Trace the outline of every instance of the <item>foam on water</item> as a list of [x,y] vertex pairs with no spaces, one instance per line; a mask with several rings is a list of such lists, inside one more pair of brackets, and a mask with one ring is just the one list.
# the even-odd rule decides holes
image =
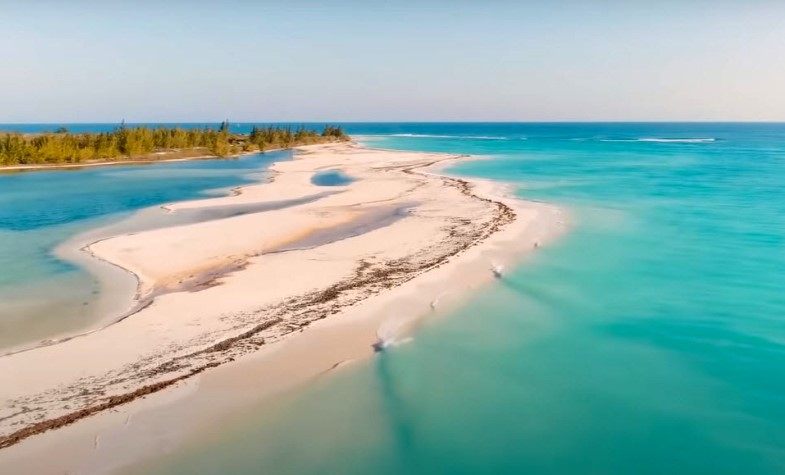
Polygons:
[[[664,143],[711,143],[717,140],[714,138],[668,138],[646,137],[641,138],[627,139],[602,138],[598,141],[605,142],[641,142]],[[570,139],[573,140],[582,140],[580,139]]]
[[674,143],[710,143],[715,141],[715,138],[641,138],[637,141],[646,142],[651,142]]
[[[498,136],[479,136],[449,135],[427,134],[402,133],[398,134],[390,134],[389,137],[399,137],[422,138],[437,138],[454,139],[477,140],[510,140],[510,137]],[[525,140],[525,137],[518,137],[517,140]]]

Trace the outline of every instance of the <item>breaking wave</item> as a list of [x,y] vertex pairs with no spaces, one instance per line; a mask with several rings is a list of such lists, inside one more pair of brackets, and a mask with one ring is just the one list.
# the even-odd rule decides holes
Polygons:
[[628,139],[598,139],[603,142],[644,142],[667,143],[710,143],[717,140],[714,138],[669,138],[647,137],[642,138]]
[[[426,134],[404,133],[400,133],[394,134],[387,135],[393,137],[425,138],[447,138],[477,140],[512,140],[508,137],[500,136],[476,136],[454,135]],[[516,140],[525,140],[525,138],[521,137]]]
[[646,142],[683,143],[706,143],[713,142],[717,139],[713,138],[641,138],[637,140],[641,142]]

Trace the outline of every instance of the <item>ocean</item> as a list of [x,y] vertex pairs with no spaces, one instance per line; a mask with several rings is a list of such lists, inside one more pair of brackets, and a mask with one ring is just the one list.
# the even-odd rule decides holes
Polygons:
[[[433,473],[686,474],[784,473],[785,465],[785,124],[675,123],[522,123],[384,123],[344,124],[345,130],[370,147],[469,154],[488,158],[456,164],[449,173],[513,182],[520,198],[557,203],[569,211],[571,229],[563,238],[542,248],[453,314],[428,321],[409,342],[322,379],[270,407],[258,407],[207,437],[202,437],[138,469],[138,473],[322,473],[429,474]],[[43,199],[60,186],[53,183],[34,192]],[[0,197],[10,180],[33,175],[0,177]],[[0,219],[2,232],[17,232],[7,220]],[[45,172],[58,177],[91,171]],[[200,189],[218,188],[207,177]],[[241,172],[226,181],[243,181]]]

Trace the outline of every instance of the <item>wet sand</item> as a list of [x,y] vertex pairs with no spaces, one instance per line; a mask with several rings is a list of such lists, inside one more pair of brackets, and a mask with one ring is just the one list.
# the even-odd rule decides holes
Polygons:
[[[513,200],[499,184],[440,176],[437,167],[465,157],[373,150],[350,144],[310,146],[298,153],[295,161],[276,163],[273,182],[245,187],[240,195],[179,203],[167,207],[174,213],[228,206],[249,207],[250,212],[108,238],[88,247],[93,254],[138,276],[140,295],[154,296],[150,304],[129,318],[78,339],[0,358],[0,447],[0,462],[40,472],[70,470],[105,470],[154,455],[160,448],[150,430],[174,444],[222,414],[285,391],[344,364],[371,356],[379,327],[394,328],[394,333],[410,332],[417,318],[459,303],[467,291],[494,281],[490,266],[510,263],[564,230],[563,212],[550,205]],[[314,173],[326,169],[341,169],[356,180],[344,186],[318,187],[309,182]],[[294,206],[265,208],[265,204],[303,200]],[[101,439],[118,441],[114,451],[108,443],[96,449],[98,433]],[[389,319],[402,315],[410,320],[390,326]],[[36,455],[43,452],[59,455],[46,462]],[[119,421],[118,414],[132,417],[134,424]]]

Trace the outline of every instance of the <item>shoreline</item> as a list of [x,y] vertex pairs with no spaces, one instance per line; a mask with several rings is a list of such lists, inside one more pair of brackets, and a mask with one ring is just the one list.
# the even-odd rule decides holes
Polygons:
[[[447,236],[452,243],[434,253],[425,252],[416,265],[407,265],[407,262],[399,262],[397,266],[389,264],[395,260],[387,260],[380,266],[376,263],[368,263],[361,258],[360,268],[344,265],[343,270],[335,275],[349,274],[349,279],[330,279],[332,284],[321,290],[313,291],[299,297],[276,311],[268,312],[262,322],[259,318],[252,319],[254,326],[245,325],[244,332],[237,333],[240,328],[236,327],[232,336],[222,339],[213,339],[208,343],[202,340],[198,350],[194,352],[174,352],[175,359],[169,359],[158,366],[175,366],[187,360],[190,364],[196,359],[200,359],[200,364],[188,366],[188,371],[163,371],[168,378],[153,377],[148,373],[144,381],[157,380],[145,386],[136,385],[134,391],[110,394],[107,398],[106,392],[100,397],[92,399],[86,406],[76,412],[70,412],[56,418],[47,418],[44,422],[28,425],[25,432],[14,432],[3,436],[1,446],[10,446],[31,435],[69,424],[88,415],[99,412],[104,413],[107,408],[114,407],[167,386],[175,385],[179,381],[199,373],[209,368],[228,368],[234,366],[222,364],[237,359],[253,359],[256,352],[266,352],[275,346],[279,352],[288,345],[271,344],[285,339],[288,341],[309,333],[303,331],[313,323],[312,329],[323,326],[322,322],[331,322],[342,319],[331,315],[343,315],[350,314],[363,306],[367,306],[401,292],[400,288],[408,288],[433,278],[434,274],[443,273],[447,269],[455,268],[457,264],[453,261],[471,262],[478,263],[479,256],[493,246],[497,246],[507,238],[508,243],[514,241],[508,236],[510,228],[521,233],[523,228],[531,233],[527,226],[534,222],[539,214],[548,215],[551,227],[533,231],[536,235],[533,242],[538,245],[540,241],[556,235],[563,231],[560,226],[555,226],[554,216],[560,216],[561,211],[549,205],[528,203],[512,198],[497,195],[502,187],[498,184],[476,180],[468,180],[438,174],[437,170],[443,169],[447,162],[458,157],[448,155],[402,152],[382,151],[351,145],[339,145],[334,153],[314,151],[305,151],[292,162],[281,162],[274,164],[272,168],[281,167],[280,163],[294,163],[293,170],[282,172],[274,178],[272,184],[279,180],[296,176],[298,165],[308,161],[308,155],[315,154],[327,162],[340,158],[349,165],[357,165],[350,160],[352,154],[380,155],[379,161],[387,166],[380,166],[378,170],[363,170],[367,174],[366,179],[376,178],[387,173],[410,176],[414,180],[402,180],[396,176],[393,185],[388,184],[390,194],[395,195],[403,191],[425,200],[432,200],[428,207],[424,205],[414,206],[414,210],[423,211],[426,223],[428,213],[444,213],[445,203],[439,201],[446,198],[434,198],[430,192],[442,190],[439,194],[460,194],[463,198],[450,197],[450,199],[465,207],[466,216],[484,216],[489,208],[496,208],[496,213],[493,220],[484,222],[477,226],[465,217],[458,223],[446,222],[454,226],[447,231]],[[267,257],[268,265],[277,264],[281,270],[287,268],[279,261],[285,261],[289,254],[314,254],[313,248],[306,250],[289,250],[274,254],[248,254],[243,257],[242,271],[233,271],[218,276],[214,279],[217,283],[212,289],[229,286],[228,281],[236,280],[256,267],[255,259]],[[315,247],[317,255],[320,249],[329,247],[339,255],[348,251],[356,252],[356,246],[347,247],[345,241],[361,240],[374,249],[379,249],[379,237],[369,244],[367,235],[389,233],[391,228],[415,229],[423,226],[413,223],[403,224],[413,220],[412,216],[408,215],[401,220],[366,233],[335,240]],[[368,199],[359,204],[349,205],[343,204],[343,208],[337,219],[332,219],[332,224],[350,223],[363,213],[351,212],[352,206],[367,206],[375,201]],[[275,187],[263,189],[266,185],[248,185],[243,188],[249,192],[239,194],[243,201],[257,199],[278,191]],[[224,202],[237,196],[230,196],[190,202],[184,202],[173,205],[174,210],[197,208],[208,203]],[[418,243],[427,245],[432,239],[428,232],[437,229],[441,229],[446,220],[439,215],[435,226],[425,230],[425,235],[420,235]],[[294,235],[278,236],[278,244],[290,246],[305,238],[294,230]],[[128,245],[132,236],[125,236],[122,245],[99,250],[110,255],[115,252],[112,258],[117,263],[117,250]],[[486,262],[480,264],[487,269],[485,273],[476,275],[480,281],[487,282],[492,281]],[[371,292],[347,298],[340,294],[350,294],[356,291],[371,288]],[[158,230],[157,238],[172,237],[171,230]],[[300,311],[302,319],[289,322],[291,314]],[[191,293],[195,296],[205,293],[201,290],[196,293],[177,290],[174,295]],[[365,198],[372,198],[374,193],[368,189],[364,189]],[[335,144],[315,146],[321,149],[336,148]],[[285,319],[288,323],[288,330],[279,328]],[[314,282],[306,282],[301,288],[310,288]],[[327,163],[330,168],[341,164],[341,159],[337,163]],[[145,269],[147,272],[160,270],[154,266]],[[370,343],[365,339],[365,352],[369,351]],[[389,161],[399,159],[401,163],[389,165]],[[476,254],[473,261],[464,255]],[[528,251],[532,248],[531,239],[528,239]],[[198,377],[204,379],[213,371],[204,374]],[[408,186],[401,187],[400,181],[412,181],[403,184]],[[523,254],[526,250],[521,248],[515,252]],[[174,298],[173,294],[166,294],[170,301]],[[55,436],[61,431],[55,431],[48,434]],[[48,413],[57,413],[53,406]],[[408,185],[416,185],[411,192]],[[166,275],[158,274],[158,281]],[[145,272],[140,272],[141,279],[145,277]],[[156,282],[156,276],[153,272],[152,280]],[[428,188],[423,192],[417,193],[422,188]],[[133,269],[133,263],[125,269]],[[356,185],[335,188],[349,188]],[[447,218],[454,213],[450,210]],[[30,440],[40,440],[42,436]],[[363,176],[357,181],[362,183]],[[79,423],[71,427],[80,427]],[[324,209],[332,210],[332,206]],[[269,331],[276,328],[276,332]]]
[[[32,164],[24,165],[0,165],[0,173],[11,172],[40,171],[65,169],[98,167],[120,165],[138,165],[205,160],[224,160],[233,159],[248,155],[259,154],[288,150],[292,150],[297,148],[331,144],[340,142],[330,141],[320,143],[299,145],[293,145],[289,147],[281,147],[262,150],[246,151],[223,156],[202,153],[192,156],[168,158],[134,158],[115,160],[93,161],[81,163]],[[165,152],[162,154],[175,154],[180,152]],[[153,155],[161,152],[154,152],[150,155]]]
[[261,152],[257,151],[251,152],[244,152],[223,157],[216,155],[202,154],[189,157],[167,158],[156,158],[146,159],[136,158],[124,160],[111,160],[80,163],[44,164],[20,165],[10,165],[0,166],[0,173],[7,172],[23,171],[52,170],[78,168],[85,168],[128,164],[133,165],[201,160],[216,159],[229,159],[253,153],[262,153],[281,150],[284,149],[272,149]]
[[[86,325],[63,332],[54,333],[44,338],[19,343],[0,349],[0,357],[33,350],[42,347],[60,343],[94,333],[134,315],[152,303],[155,297],[175,290],[144,294],[139,276],[132,271],[97,255],[90,250],[90,246],[106,239],[131,232],[140,232],[150,229],[150,221],[162,218],[155,214],[172,212],[168,207],[172,203],[166,203],[137,210],[121,220],[83,231],[57,246],[53,251],[56,256],[81,268],[100,282],[101,296],[92,303],[103,308],[92,312],[103,314]],[[235,158],[263,153],[293,150],[295,148],[279,148],[258,152],[246,152],[227,157],[209,156],[156,160],[106,162],[84,165],[80,164],[43,166],[46,169],[70,168],[106,166],[118,164],[150,164],[162,162],[173,162]],[[261,184],[270,180],[268,169],[258,171],[251,171],[250,175],[265,174],[263,178],[253,183],[226,188],[225,196],[236,196],[241,194],[244,187]],[[161,227],[173,226],[179,223],[157,223]],[[7,168],[0,166],[0,173]],[[109,301],[115,302],[110,306]]]

